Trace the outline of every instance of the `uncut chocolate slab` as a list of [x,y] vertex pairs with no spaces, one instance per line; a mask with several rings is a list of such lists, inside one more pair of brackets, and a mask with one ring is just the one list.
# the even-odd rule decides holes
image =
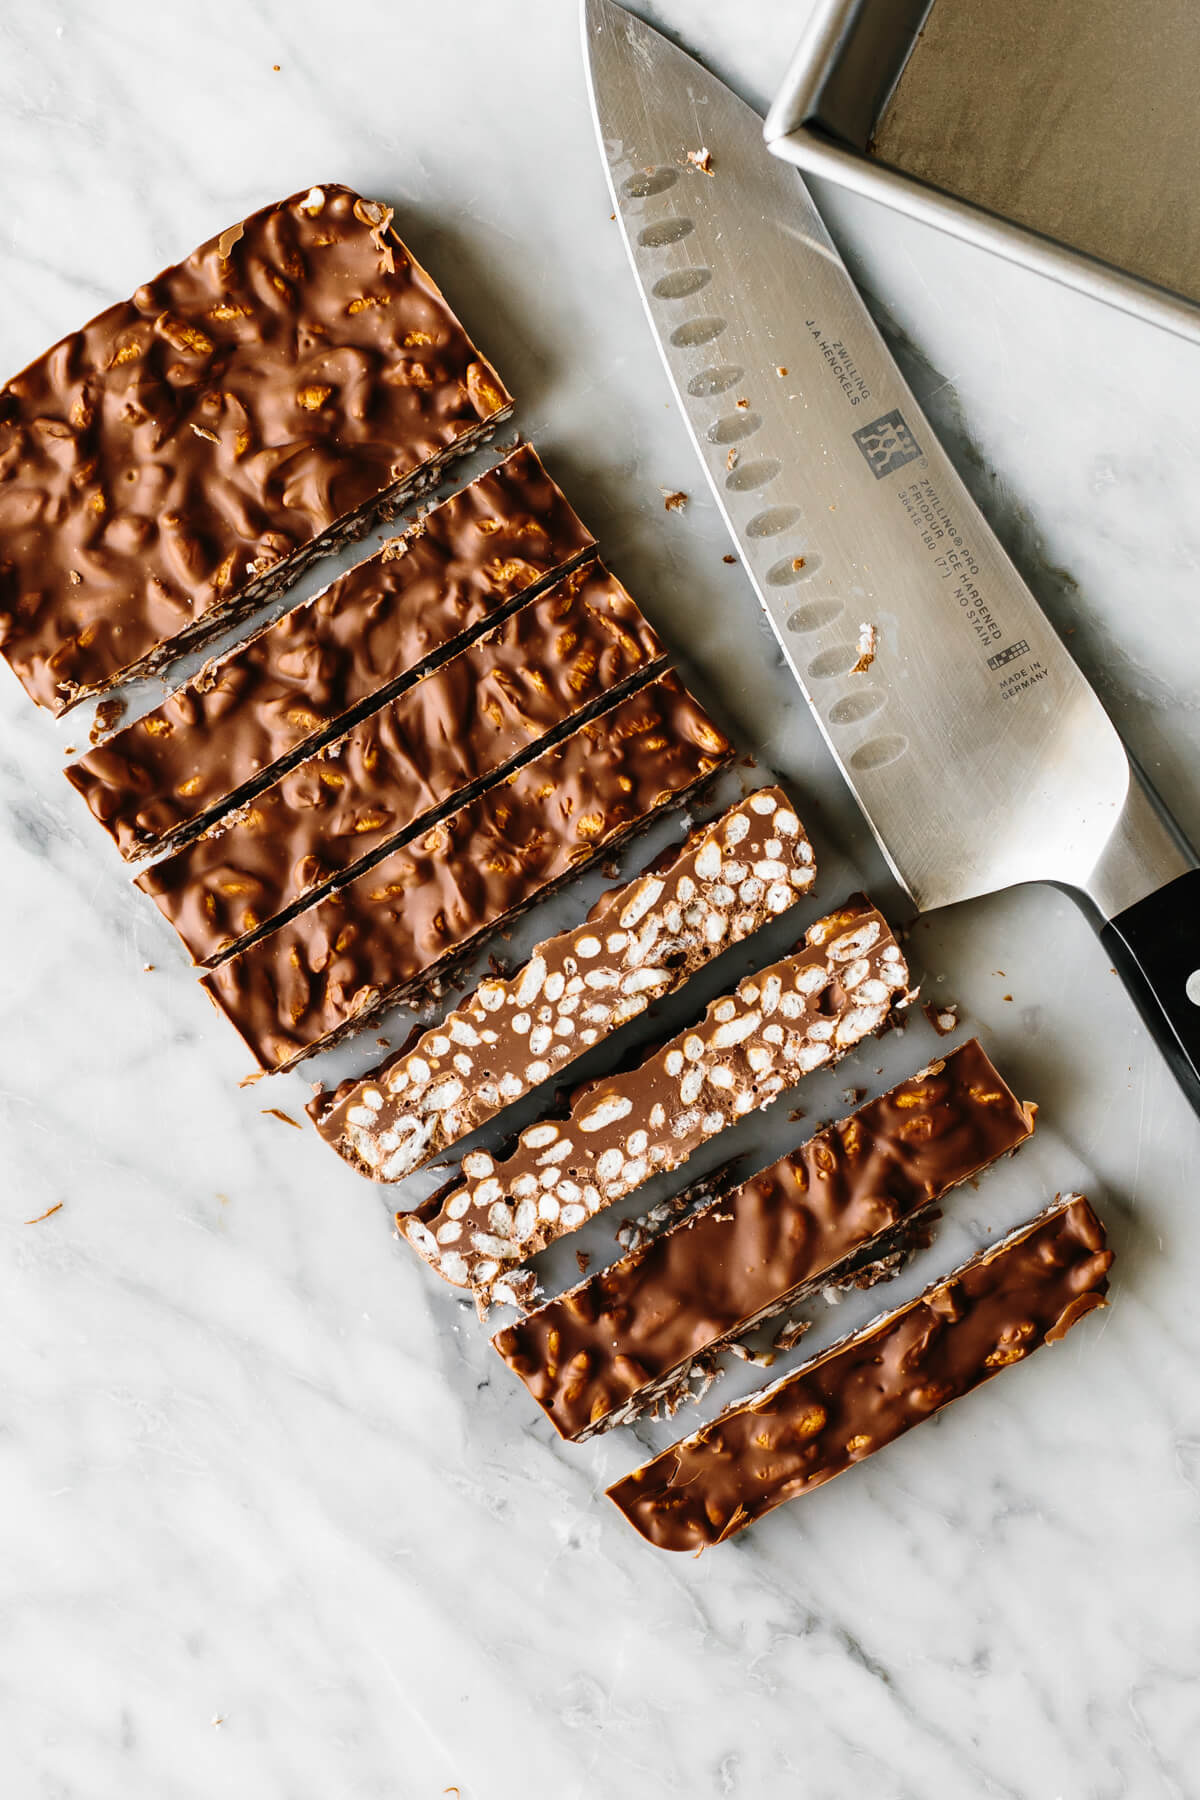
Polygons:
[[951,1053],[651,1240],[496,1335],[494,1345],[565,1439],[582,1439],[618,1423],[669,1387],[697,1354],[719,1348],[845,1271],[847,1264],[881,1243],[918,1212],[1025,1141],[1033,1130],[1033,1109],[1019,1104],[975,1039]]
[[176,844],[334,734],[340,722],[379,701],[552,574],[595,547],[592,538],[529,446],[524,446],[313,597],[255,634],[232,653],[207,665],[192,682],[64,772],[127,860]]
[[285,1069],[445,971],[485,934],[552,891],[572,873],[638,828],[658,809],[685,797],[732,756],[732,747],[672,673],[620,701],[438,824],[203,977],[203,984],[265,1070]]
[[887,923],[865,897],[858,896],[809,928],[800,950],[744,979],[733,992],[711,1003],[699,1021],[658,1046],[636,1067],[588,1084],[573,1094],[567,1119],[541,1119],[520,1132],[515,1150],[500,1163],[484,1150],[472,1150],[463,1160],[462,1177],[411,1213],[397,1216],[397,1229],[445,1280],[474,1291],[481,1309],[492,1300],[524,1303],[536,1286],[531,1271],[516,1272],[518,1266],[654,1176],[680,1167],[697,1148],[752,1112],[767,1106],[814,1068],[835,1063],[863,1040],[886,1029],[896,1009],[908,1001],[908,969]]
[[734,1535],[785,1501],[818,1487],[1042,1345],[1059,1340],[1081,1316],[1104,1302],[1111,1261],[1102,1225],[1085,1198],[1073,1195],[967,1263],[919,1297],[848,1337],[609,1487],[608,1495],[645,1539],[661,1549],[695,1552]]
[[622,585],[598,563],[588,563],[512,614],[499,626],[257,795],[248,804],[137,878],[199,963],[212,963],[245,937],[419,825],[422,818],[533,750],[539,742],[646,676],[664,658],[664,647]]
[[[360,1173],[380,1181],[397,1182],[484,1124],[539,1083],[561,1072],[597,1042],[684,985],[696,971],[796,903],[816,879],[812,847],[780,788],[758,790],[657,859],[641,876],[601,896],[582,925],[540,943],[513,976],[488,978],[455,1010],[364,1077],[317,1096],[307,1108],[323,1138]],[[767,861],[782,863],[783,875],[768,881],[753,871]]]
[[267,207],[216,237],[54,346],[0,390],[0,653],[36,702],[58,713],[201,643],[287,585],[315,557],[365,529],[382,509],[416,490],[509,414],[512,400],[466,335],[435,284],[390,229],[391,209],[330,184]]

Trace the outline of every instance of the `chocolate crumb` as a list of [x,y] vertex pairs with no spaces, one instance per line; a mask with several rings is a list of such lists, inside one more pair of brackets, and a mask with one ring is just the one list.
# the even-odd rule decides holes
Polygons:
[[591,1260],[591,1254],[585,1251],[575,1250],[575,1258],[581,1275],[586,1274],[588,1268]]
[[737,559],[735,555],[730,553],[724,554],[722,559],[725,564],[735,564]]
[[711,176],[714,172],[713,161],[711,153],[706,146],[696,150],[686,152],[688,163],[701,172]]
[[783,378],[787,376],[788,372],[787,366],[779,365],[776,369],[777,376]]
[[659,488],[664,497],[664,509],[668,511],[681,511],[687,506],[689,496],[683,491],[674,491],[664,488]]
[[943,1036],[948,1035],[956,1029],[959,1022],[957,1005],[953,1002],[941,1005],[931,1001],[924,1004],[922,1009],[928,1021],[938,1034]]
[[733,1342],[728,1345],[729,1351],[740,1360],[761,1368],[768,1368],[774,1365],[776,1358],[774,1350],[762,1351],[755,1351],[739,1342]]
[[878,631],[875,625],[865,621],[860,627],[857,645],[858,657],[850,672],[855,673],[864,673],[870,668],[875,659],[878,646]]
[[807,1319],[794,1319],[783,1325],[772,1340],[772,1348],[778,1351],[786,1351],[792,1349],[811,1328],[812,1321]]
[[739,461],[739,451],[735,448],[731,448],[727,454],[726,463],[727,470],[733,470]]
[[125,701],[119,698],[114,697],[101,701],[98,705],[90,731],[89,738],[92,745],[96,745],[101,738],[109,734],[121,718],[125,710]]

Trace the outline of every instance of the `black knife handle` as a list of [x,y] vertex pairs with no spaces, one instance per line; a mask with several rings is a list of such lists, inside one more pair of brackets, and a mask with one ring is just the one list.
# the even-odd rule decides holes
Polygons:
[[1196,1111],[1200,1114],[1200,867],[1183,874],[1113,918],[1101,929],[1100,938],[1150,1031]]

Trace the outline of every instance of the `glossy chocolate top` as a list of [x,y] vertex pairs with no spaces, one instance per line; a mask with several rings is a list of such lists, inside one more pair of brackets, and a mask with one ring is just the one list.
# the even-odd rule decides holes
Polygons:
[[663,646],[622,585],[599,564],[590,562],[520,609],[498,627],[259,794],[242,809],[138,878],[137,885],[153,897],[198,962],[211,962],[233,944],[418,822],[421,817],[495,772],[582,711],[621,689],[663,657]]
[[491,929],[545,894],[604,847],[638,826],[658,807],[680,797],[729,759],[732,747],[674,675],[665,675],[613,707],[407,845],[205,976],[203,983],[265,1069],[287,1067],[387,997],[397,998]]
[[[908,968],[885,920],[865,898],[857,895],[842,908],[809,927],[802,949],[741,981],[734,991],[712,1002],[697,1023],[657,1047],[637,1066],[587,1084],[573,1094],[567,1119],[542,1119],[522,1129],[515,1149],[499,1164],[486,1150],[472,1150],[463,1160],[463,1179],[397,1221],[399,1230],[445,1280],[499,1300],[520,1299],[530,1283],[513,1284],[512,1270],[603,1208],[633,1192],[654,1175],[678,1168],[699,1146],[774,1099],[816,1067],[836,1062],[864,1038],[886,1028],[896,1007],[907,1000]],[[781,861],[774,859],[764,878],[780,879]]]
[[611,1486],[607,1493],[643,1537],[661,1549],[695,1551],[730,1537],[783,1502],[822,1484],[1048,1341],[1058,1340],[1086,1312],[1103,1303],[1111,1260],[1102,1226],[1086,1200],[1076,1195],[964,1265],[951,1277],[772,1384]]
[[[770,787],[751,794],[717,820],[694,831],[682,846],[666,850],[644,874],[599,898],[584,923],[539,944],[528,962],[509,978],[491,977],[442,1021],[363,1078],[316,1097],[308,1109],[323,1137],[359,1171],[381,1181],[399,1181],[549,1077],[564,1070],[590,1047],[681,986],[702,966],[791,906],[810,890],[816,873],[812,848],[782,790]],[[767,882],[753,870],[768,858],[782,862],[783,877]]]
[[598,1424],[640,1391],[751,1323],[798,1287],[819,1277],[1029,1137],[1033,1110],[1020,1106],[976,1040],[972,1041],[833,1126],[692,1216],[498,1334],[494,1345],[565,1437],[575,1437]]
[[208,665],[195,680],[65,772],[126,857],[138,857],[224,806],[283,759],[294,758],[332,733],[339,719],[405,677],[493,615],[528,587],[592,546],[594,541],[527,445],[307,602],[259,632],[235,652]]
[[206,244],[45,353],[0,391],[0,639],[3,655],[34,699],[58,713],[209,613],[225,608],[268,571],[511,404],[433,283],[389,230],[390,209],[331,184],[265,208]]

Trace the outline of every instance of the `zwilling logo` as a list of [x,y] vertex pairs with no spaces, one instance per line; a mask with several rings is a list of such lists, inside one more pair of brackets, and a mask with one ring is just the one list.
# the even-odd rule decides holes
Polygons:
[[853,434],[854,440],[878,480],[922,457],[923,453],[898,410],[893,410]]
[[1030,654],[1030,647],[1027,640],[1021,639],[988,659],[988,668],[994,671],[998,670],[1019,657]]

